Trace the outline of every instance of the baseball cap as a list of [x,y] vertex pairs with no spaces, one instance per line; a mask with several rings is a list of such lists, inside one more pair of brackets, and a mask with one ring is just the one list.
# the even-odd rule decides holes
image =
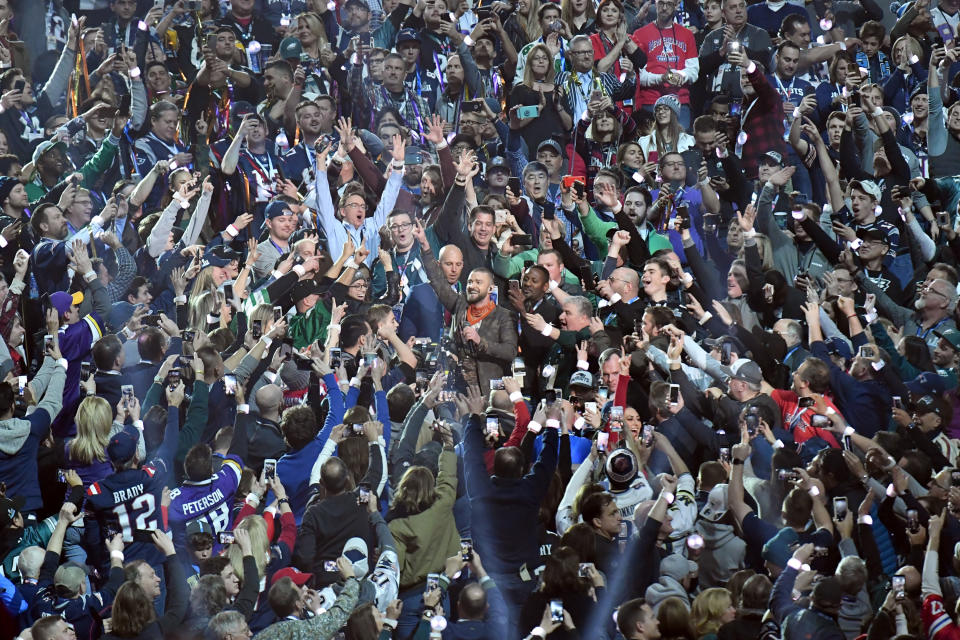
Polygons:
[[288,215],[298,215],[290,209],[290,205],[288,203],[281,200],[274,200],[268,204],[265,210],[265,219],[273,219],[277,217]]
[[540,143],[537,148],[538,153],[541,151],[546,149],[554,152],[558,155],[563,156],[563,151],[561,145],[555,140],[548,138]]
[[313,573],[299,571],[298,569],[291,567],[285,567],[285,568],[278,570],[271,579],[271,586],[284,577],[288,577],[298,586],[302,586],[308,582],[313,578]]
[[206,534],[213,536],[214,532],[210,523],[203,519],[195,519],[187,522],[186,527],[186,532],[187,536],[195,534]]
[[948,342],[955,351],[960,351],[960,331],[953,329],[949,329],[942,331],[934,331],[934,335]]
[[716,522],[722,518],[726,513],[728,508],[727,504],[728,486],[725,482],[714,486],[709,493],[708,498],[706,503],[700,512],[700,517],[711,522]]
[[328,288],[314,278],[297,281],[291,289],[291,298],[294,303],[298,302],[312,295],[320,295],[326,292]]
[[0,532],[12,523],[16,515],[22,508],[24,504],[24,500],[23,496],[13,496],[15,497],[0,496]]
[[505,158],[501,156],[496,156],[487,163],[486,172],[488,174],[497,170],[510,173],[510,169]]
[[880,229],[874,228],[862,228],[856,231],[856,236],[862,240],[878,241],[889,245],[889,241],[885,232]]
[[854,180],[850,181],[850,188],[856,188],[873,197],[875,200],[880,201],[882,196],[881,190],[875,182],[868,180]]
[[762,159],[771,160],[775,164],[779,165],[783,165],[783,157],[779,152],[775,151],[769,151],[764,154]]
[[835,336],[824,341],[824,343],[829,353],[841,356],[845,361],[849,361],[853,357],[853,353],[849,344],[844,339]]
[[136,453],[140,435],[139,430],[135,427],[131,425],[125,425],[123,429],[114,434],[110,439],[107,446],[107,452],[111,461],[116,464],[122,464],[130,460]]
[[409,42],[415,42],[419,44],[422,41],[419,33],[416,29],[410,28],[404,28],[399,31],[396,41],[396,45],[398,46],[402,43]]
[[569,381],[568,386],[580,386],[588,388],[593,388],[593,377],[591,373],[587,371],[579,370],[574,372]]
[[299,40],[294,37],[285,37],[280,41],[278,48],[278,53],[281,59],[299,59],[302,52],[302,46]]
[[227,267],[233,260],[239,260],[241,256],[233,250],[223,245],[219,245],[205,253],[203,260],[203,266]]
[[731,378],[752,384],[757,385],[761,384],[763,380],[763,376],[760,367],[754,361],[743,358],[738,358],[731,367]]
[[68,312],[73,305],[80,305],[83,301],[84,297],[81,292],[76,292],[72,294],[66,292],[58,291],[50,295],[50,303],[57,312],[62,315]]
[[918,415],[923,415],[932,412],[942,417],[945,411],[945,405],[944,400],[940,397],[932,395],[925,395],[915,402],[915,410]]
[[42,156],[55,148],[58,148],[66,154],[67,152],[67,148],[66,144],[58,140],[57,141],[49,140],[45,140],[38,144],[33,153],[32,158],[33,163],[35,166]]
[[354,572],[358,578],[365,576],[369,572],[368,553],[367,543],[361,537],[352,537],[346,543],[343,550],[343,556],[347,558],[353,565]]

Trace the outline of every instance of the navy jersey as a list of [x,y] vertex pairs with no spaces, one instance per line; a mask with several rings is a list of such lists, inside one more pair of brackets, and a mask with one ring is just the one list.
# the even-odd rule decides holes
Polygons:
[[115,531],[120,531],[126,546],[124,552],[127,560],[142,559],[153,565],[163,564],[163,554],[151,543],[133,541],[134,531],[162,529],[161,502],[163,488],[162,471],[152,464],[146,464],[139,468],[119,471],[98,482],[91,484],[86,490],[85,515],[86,535],[95,548],[103,550],[103,541]]
[[168,518],[175,545],[179,548],[185,548],[186,524],[191,520],[204,519],[211,525],[215,538],[218,533],[230,530],[231,515],[230,511],[242,472],[242,464],[240,458],[231,454],[224,459],[220,468],[211,478],[198,482],[185,481],[182,485],[171,491],[171,502],[168,508]]

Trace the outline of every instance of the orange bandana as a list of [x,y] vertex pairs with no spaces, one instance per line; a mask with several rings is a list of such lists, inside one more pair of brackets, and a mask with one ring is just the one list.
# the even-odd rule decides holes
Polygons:
[[466,313],[467,322],[471,325],[476,324],[481,321],[495,309],[496,305],[493,301],[489,299],[481,305],[477,306],[473,305],[468,306]]

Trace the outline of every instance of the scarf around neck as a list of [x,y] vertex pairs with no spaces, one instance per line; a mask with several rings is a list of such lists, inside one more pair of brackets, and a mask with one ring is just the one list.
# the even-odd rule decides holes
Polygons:
[[496,305],[492,300],[488,299],[480,305],[472,305],[468,306],[466,313],[467,322],[471,325],[475,325],[484,319],[495,309]]

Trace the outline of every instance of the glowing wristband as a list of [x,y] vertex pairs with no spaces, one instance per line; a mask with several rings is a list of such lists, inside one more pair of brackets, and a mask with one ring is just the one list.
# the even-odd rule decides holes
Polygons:
[[8,244],[8,243],[5,238],[1,235],[0,236],[0,248],[5,248]]
[[129,69],[128,73],[130,78],[133,79],[139,78],[141,74],[141,70],[137,67],[133,67],[135,68]]
[[249,405],[248,403],[244,403],[242,404],[238,404],[237,407],[237,412],[241,414],[249,414],[250,408],[249,410]]
[[622,300],[622,296],[618,293],[614,293],[611,297],[609,301],[611,305],[616,303]]
[[747,66],[747,70],[748,74],[751,74],[755,72],[757,68],[755,62],[751,61],[749,65]]
[[554,429],[558,429],[560,428],[560,424],[559,420],[555,419],[547,419],[545,425],[546,427]]
[[540,332],[544,337],[550,337],[554,329],[553,324],[546,324]]
[[872,526],[873,522],[872,516],[866,514],[858,517],[858,523],[870,526]]
[[668,491],[661,491],[661,495],[667,503],[669,505],[674,503],[675,497],[673,493]]
[[521,391],[513,391],[509,396],[510,401],[515,404],[523,401],[523,396]]
[[816,497],[820,495],[819,487],[815,486],[811,486],[808,492],[812,497]]
[[139,430],[143,430],[144,429],[144,425],[142,420],[137,420],[132,422],[132,425]]
[[527,426],[528,430],[534,433],[538,433],[542,430],[543,426],[539,422],[535,421],[530,421]]
[[850,436],[854,434],[855,433],[855,429],[851,426],[847,426],[844,430],[843,435],[846,436]]
[[233,224],[229,224],[226,230],[227,234],[231,236],[231,238],[236,238],[239,234],[239,230]]
[[463,41],[466,46],[470,47],[474,46],[475,42],[470,35],[466,35],[468,36],[465,36]]
[[787,566],[795,570],[800,571],[802,567],[801,561],[796,558],[791,557],[788,561]]
[[124,560],[124,554],[122,551],[114,549],[116,550],[111,550],[110,554],[110,558],[118,560],[122,563]]
[[587,360],[578,360],[577,363],[577,369],[584,370],[588,370],[589,368],[589,364]]

